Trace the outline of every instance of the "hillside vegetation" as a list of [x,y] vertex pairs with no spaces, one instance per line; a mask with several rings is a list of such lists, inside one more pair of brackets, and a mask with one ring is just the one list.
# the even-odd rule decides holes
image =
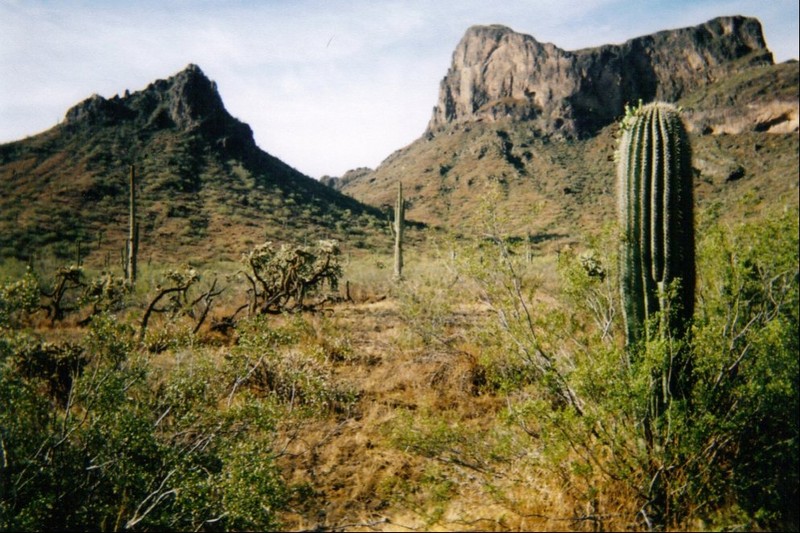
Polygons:
[[[394,183],[402,180],[409,200],[408,217],[466,232],[475,227],[480,199],[498,183],[506,193],[505,202],[518,219],[514,230],[535,239],[568,242],[577,231],[588,231],[615,217],[614,150],[619,133],[616,123],[604,128],[596,135],[585,138],[563,139],[536,129],[530,122],[509,118],[452,125],[424,136],[392,154],[373,172],[363,172],[334,186],[371,206],[391,203]],[[692,132],[697,200],[701,205],[718,201],[730,206],[722,212],[732,222],[745,216],[729,202],[748,192],[764,205],[789,202],[797,197],[798,143],[797,129],[798,71],[796,63],[748,68],[723,80],[695,90],[676,103],[683,107],[688,129]],[[779,125],[788,131],[767,133]]]
[[235,261],[254,245],[269,240],[336,238],[367,242],[383,227],[383,214],[320,184],[259,149],[255,144],[249,127],[227,114],[214,84],[194,64],[169,79],[156,81],[142,91],[106,99],[95,95],[68,111],[63,123],[37,136],[0,146],[0,252],[4,257],[29,260],[33,257],[77,260],[77,247],[80,242],[82,259],[95,266],[118,264],[127,230],[130,165],[136,169],[139,210],[141,257],[146,261],[170,262],[180,257],[191,257],[195,263],[226,259]]

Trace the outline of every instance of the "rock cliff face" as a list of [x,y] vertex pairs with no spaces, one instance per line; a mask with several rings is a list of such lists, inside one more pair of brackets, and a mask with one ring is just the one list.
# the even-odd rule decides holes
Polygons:
[[630,40],[620,45],[609,45],[570,52],[502,26],[476,26],[469,28],[454,52],[451,67],[441,83],[439,98],[428,127],[428,134],[434,134],[448,125],[474,121],[491,121],[503,118],[528,121],[542,133],[581,137],[593,134],[619,117],[626,103],[655,100],[676,101],[693,89],[714,82],[736,70],[757,65],[773,65],[772,54],[766,47],[760,23],[755,19],[736,16],[717,18],[695,27],[666,31]]
[[722,17],[691,28],[658,32],[622,43],[569,52],[501,26],[476,26],[469,29],[456,49],[450,69],[441,84],[440,97],[426,132],[417,140],[387,157],[375,171],[334,182],[333,187],[375,207],[392,202],[397,181],[402,181],[406,194],[408,219],[463,229],[483,227],[479,215],[488,192],[501,190],[515,229],[555,241],[573,233],[575,227],[593,228],[614,217],[615,123],[623,115],[625,104],[660,99],[678,103],[693,138],[699,200],[729,194],[734,198],[747,188],[769,190],[771,198],[797,197],[798,68],[796,63],[776,64],[766,47],[758,20],[741,17]]

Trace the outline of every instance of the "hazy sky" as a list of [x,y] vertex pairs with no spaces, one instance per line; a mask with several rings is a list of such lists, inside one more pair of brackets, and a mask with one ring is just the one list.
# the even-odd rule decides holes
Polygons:
[[298,0],[226,1],[0,0],[0,144],[43,131],[60,122],[69,107],[96,93],[108,98],[127,90],[139,91],[156,79],[169,77],[194,62],[216,83],[229,113],[252,126],[258,146],[310,176],[339,175],[356,166],[375,167],[395,150],[403,147],[422,135],[437,99],[439,83],[448,69],[453,50],[469,25],[498,23],[568,50],[624,41],[647,33],[699,24],[717,16],[740,14],[760,18],[768,44],[778,62],[798,57],[798,0],[427,0]]

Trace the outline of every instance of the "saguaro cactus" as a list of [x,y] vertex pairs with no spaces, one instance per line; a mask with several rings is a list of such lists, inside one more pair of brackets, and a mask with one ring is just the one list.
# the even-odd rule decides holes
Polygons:
[[128,237],[126,245],[126,258],[125,277],[128,283],[132,285],[135,283],[137,271],[138,237],[138,223],[136,219],[135,171],[135,167],[131,165],[130,170],[129,189],[129,228]]
[[675,336],[682,335],[694,309],[695,269],[691,152],[687,134],[677,109],[669,104],[658,102],[636,108],[623,122],[623,131],[618,154],[618,196],[619,218],[622,239],[620,253],[621,287],[627,339],[629,346],[642,339],[645,325],[657,312],[661,312],[660,331]]
[[399,280],[402,276],[403,261],[402,248],[402,243],[404,228],[404,202],[402,188],[402,183],[398,183],[398,192],[394,210],[395,214],[395,219],[392,227],[395,238],[394,253],[394,277]]

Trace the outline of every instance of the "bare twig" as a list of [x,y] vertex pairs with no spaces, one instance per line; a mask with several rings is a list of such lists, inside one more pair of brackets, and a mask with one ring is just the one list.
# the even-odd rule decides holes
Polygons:
[[[164,492],[161,492],[168,480],[174,473],[176,469],[172,469],[161,482],[158,488],[147,496],[137,507],[132,518],[127,521],[125,525],[125,529],[130,529],[134,527],[140,522],[165,498],[176,493],[176,489],[171,489]],[[151,499],[153,499],[153,501],[145,511],[140,515],[139,513],[143,506]]]

